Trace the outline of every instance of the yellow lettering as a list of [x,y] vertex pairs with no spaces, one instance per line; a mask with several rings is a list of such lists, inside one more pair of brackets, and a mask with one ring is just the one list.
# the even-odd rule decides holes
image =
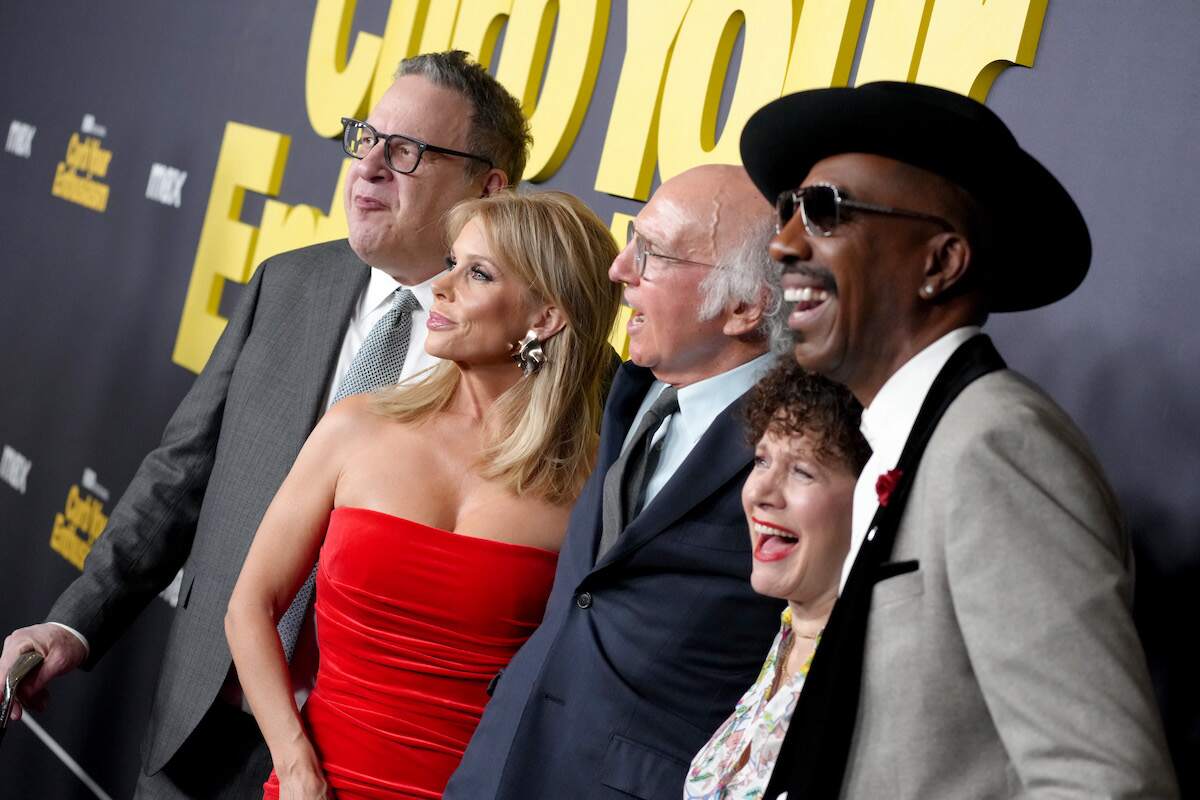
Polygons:
[[934,7],[916,75],[916,81],[965,94],[983,103],[996,77],[1005,69],[1015,64],[1031,68],[1037,48],[1048,0],[1012,0],[1003,3],[980,0],[942,0]]
[[249,280],[255,263],[251,260],[258,229],[239,220],[245,189],[275,196],[282,181],[290,140],[286,135],[229,121],[225,130],[183,309],[172,359],[178,364],[197,373],[201,371],[227,322],[218,312],[225,279],[243,283]]
[[[629,358],[629,339],[627,325],[632,313],[632,309],[623,303],[619,308],[608,341],[623,361]],[[633,223],[634,216],[620,212],[614,212],[610,230],[618,245],[622,246],[628,239],[629,226]]]
[[[856,85],[882,80],[914,81],[922,47],[928,27],[933,0],[874,0],[868,28],[855,78]],[[964,0],[951,0],[956,4]]]
[[[750,115],[767,102],[780,96],[788,67],[794,12],[791,0],[711,0],[701,5],[692,5],[680,29],[665,81],[658,134],[659,172],[664,181],[692,167],[707,163],[740,164],[739,143],[740,133]],[[741,65],[725,126],[718,141],[716,124],[719,105],[732,50],[744,21],[745,33]]]
[[598,192],[644,201],[648,198],[657,159],[658,124],[665,72],[676,41],[676,36],[691,0],[629,0],[627,10],[626,47],[594,186]]
[[866,0],[804,0],[792,44],[790,61],[783,89],[783,94],[812,89],[847,85],[866,6]]
[[460,0],[458,14],[453,33],[452,48],[463,50],[471,54],[477,62],[486,66],[490,64],[500,32],[510,16],[513,0]]
[[615,351],[622,360],[629,360],[629,338],[627,326],[633,312],[629,306],[623,304],[618,307],[618,311],[608,340]]
[[343,163],[333,195],[328,216],[312,206],[304,205],[290,206],[279,201],[269,200],[265,202],[258,235],[251,262],[256,265],[276,254],[322,242],[346,237],[348,231],[343,196],[344,185],[352,160],[347,158]]
[[418,52],[426,53],[443,51],[450,48],[459,11],[459,0],[437,0],[429,5],[425,19]]
[[81,141],[79,137],[76,133],[72,133],[68,143],[65,164],[75,171],[86,171],[88,163],[87,148],[85,143]]
[[112,151],[101,148],[96,140],[92,140],[93,150],[92,149],[90,172],[97,177],[102,178],[106,176],[112,155]]
[[54,519],[50,541],[50,547],[79,569],[82,569],[85,558],[90,549],[78,537],[75,527],[68,522],[62,513],[57,513]]
[[101,213],[105,211],[110,188],[105,184],[81,176],[64,162],[59,162],[56,167],[55,175],[50,194]]
[[97,501],[93,499],[93,510],[90,524],[87,530],[89,542],[89,549],[91,544],[100,536],[108,522],[109,517],[103,513],[103,506]]
[[373,108],[392,83],[394,74],[401,60],[420,52],[420,42],[431,0],[393,0],[389,11],[372,86],[368,109]]
[[1010,0],[1006,2],[986,2],[982,0],[882,0],[875,0],[856,78],[856,85],[878,80],[913,81],[937,86],[968,95],[983,102],[999,72],[1014,64],[1031,66],[1037,48],[1048,0]]
[[69,489],[63,512],[57,513],[54,518],[49,546],[78,568],[82,569],[84,561],[95,541],[103,531],[108,521],[108,516],[104,514],[102,503],[94,497],[82,495],[78,485],[72,485]]
[[318,218],[322,216],[320,211],[314,207],[302,204],[292,205],[273,200],[266,200],[264,206],[251,263],[258,264],[274,255],[308,245],[313,243]]
[[356,37],[353,55],[348,59],[349,36],[357,0],[317,0],[308,49],[305,84],[306,106],[311,127],[319,135],[328,138],[336,137],[341,131],[340,117],[347,116],[362,118],[365,114],[368,95],[380,55],[381,38],[373,34],[361,33]]
[[346,158],[343,162],[333,192],[328,214],[319,216],[317,220],[315,235],[313,243],[328,241],[348,237],[348,225],[344,200],[346,182],[349,170],[353,163],[352,159]]
[[64,511],[66,520],[75,528],[81,528],[86,527],[88,506],[81,494],[77,485],[72,485],[69,489]]
[[[570,151],[580,128],[598,73],[610,10],[610,0],[574,0],[560,5],[559,0],[514,0],[497,71],[497,79],[519,99],[530,124],[533,140],[525,177],[532,181],[544,181],[555,173]],[[553,35],[555,44],[547,73],[547,53]],[[540,99],[537,92],[544,73],[546,77]]]

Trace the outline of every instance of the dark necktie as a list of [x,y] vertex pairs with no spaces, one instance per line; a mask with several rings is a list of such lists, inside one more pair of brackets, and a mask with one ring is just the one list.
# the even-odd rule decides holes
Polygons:
[[[332,400],[331,405],[348,396],[367,392],[379,387],[396,383],[405,360],[411,335],[411,314],[422,307],[411,291],[405,288],[399,288],[394,292],[391,307],[375,324],[354,357]],[[277,628],[286,657],[290,663],[315,589],[316,564],[277,624]]]
[[644,415],[629,447],[611,466],[606,474],[603,488],[602,531],[597,557],[597,561],[614,545],[628,522],[640,512],[647,483],[652,476],[662,450],[663,440],[652,446],[653,435],[665,419],[679,410],[677,391],[674,387],[667,386]]

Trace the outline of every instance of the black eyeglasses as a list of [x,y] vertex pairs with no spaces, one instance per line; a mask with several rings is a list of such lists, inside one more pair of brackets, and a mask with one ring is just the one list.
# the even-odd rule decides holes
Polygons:
[[776,225],[777,232],[782,231],[798,210],[806,230],[812,236],[829,237],[841,222],[843,209],[894,216],[933,222],[948,231],[956,230],[950,222],[940,217],[913,211],[856,201],[845,198],[838,187],[831,184],[817,183],[794,190],[786,190],[780,193],[776,201],[777,220]]
[[672,262],[690,264],[707,267],[714,267],[715,265],[655,252],[651,249],[650,245],[632,224],[628,228],[628,243],[634,244],[634,257],[640,279],[646,277],[648,259],[652,256],[659,259]]
[[482,156],[429,144],[405,135],[380,133],[367,123],[350,118],[341,118],[344,127],[343,138],[343,148],[347,155],[357,159],[362,159],[381,141],[385,143],[384,160],[387,167],[393,171],[402,174],[409,174],[415,171],[419,165],[423,154],[427,151],[480,161],[493,168],[493,162]]

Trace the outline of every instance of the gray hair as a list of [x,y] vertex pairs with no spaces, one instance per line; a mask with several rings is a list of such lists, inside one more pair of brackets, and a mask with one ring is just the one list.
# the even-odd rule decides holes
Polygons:
[[[394,76],[419,75],[435,84],[459,92],[470,104],[473,110],[466,149],[491,161],[495,167],[504,171],[511,185],[517,185],[522,177],[532,139],[527,122],[516,99],[465,51],[451,50],[442,52],[421,54],[402,60]],[[468,162],[468,174],[473,177],[487,169],[482,163],[472,160]]]
[[769,340],[773,349],[783,352],[790,351],[790,333],[786,327],[786,315],[783,311],[782,292],[779,279],[780,269],[768,254],[768,245],[774,233],[774,217],[766,214],[754,217],[751,224],[737,243],[718,255],[716,265],[700,284],[701,302],[699,313],[700,321],[714,319],[725,309],[738,303],[753,304],[763,303],[764,309],[758,333]]

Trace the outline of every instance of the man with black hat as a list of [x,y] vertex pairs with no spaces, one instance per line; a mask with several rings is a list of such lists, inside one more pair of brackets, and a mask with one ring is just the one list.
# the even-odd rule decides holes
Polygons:
[[864,406],[863,430],[874,451],[855,489],[851,544],[840,597],[820,643],[765,797],[803,798],[1175,797],[1178,793],[1137,632],[1131,618],[1131,549],[1114,497],[1083,436],[1047,395],[1007,367],[981,328],[989,313],[1042,307],[1071,293],[1085,277],[1092,251],[1086,224],[1068,193],[1050,173],[1020,148],[1001,120],[980,103],[944,90],[902,83],[875,83],[856,88],[802,92],[771,103],[750,119],[740,141],[744,163],[760,191],[777,205],[779,231],[770,248],[782,271],[796,360],[848,386]]

